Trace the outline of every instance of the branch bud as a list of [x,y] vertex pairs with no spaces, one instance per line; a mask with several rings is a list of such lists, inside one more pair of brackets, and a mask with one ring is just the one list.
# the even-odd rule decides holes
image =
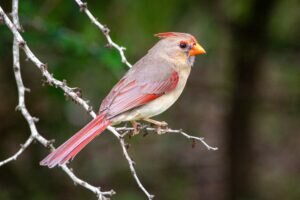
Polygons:
[[125,146],[126,149],[129,149],[131,145],[128,143],[126,143]]
[[93,110],[93,108],[94,107],[90,106],[89,105],[88,112],[92,112]]
[[46,146],[47,148],[51,148],[52,144],[53,145],[55,141],[55,139],[50,139],[52,140],[48,140]]
[[87,8],[87,2],[84,2],[79,5],[80,7],[80,12],[82,12],[86,10]]
[[136,164],[136,162],[132,160],[131,159],[131,163],[134,167]]
[[24,32],[24,28],[19,24],[17,27],[17,29],[18,31],[23,33]]
[[26,42],[24,41],[19,41],[19,46],[20,48],[24,48],[26,44]]
[[109,34],[110,30],[107,26],[108,25],[103,25],[103,27],[102,31],[105,35]]
[[24,87],[24,91],[27,92],[31,92],[30,88]]
[[15,66],[13,68],[15,72],[18,72],[19,71],[19,67]]
[[62,85],[63,87],[67,86],[67,82],[66,79],[63,79],[62,81]]
[[82,98],[82,90],[78,87],[76,87],[72,89],[73,91],[74,92],[75,92],[78,97]]
[[19,105],[17,105],[15,109],[15,111],[21,111],[21,106]]
[[39,121],[39,118],[35,117],[32,117],[33,122],[35,122],[35,123]]
[[146,129],[144,129],[144,132],[142,136],[145,137],[148,135],[149,135],[149,131]]
[[110,48],[111,49],[113,47],[111,43],[107,43],[105,46],[106,48]]

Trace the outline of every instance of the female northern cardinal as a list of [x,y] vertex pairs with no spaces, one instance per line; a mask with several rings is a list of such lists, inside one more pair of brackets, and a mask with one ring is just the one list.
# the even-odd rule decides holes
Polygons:
[[69,160],[74,158],[80,150],[82,150],[88,143],[105,130],[107,126],[117,124],[124,121],[131,121],[135,124],[134,120],[144,120],[157,125],[165,125],[150,118],[163,112],[169,108],[178,98],[181,94],[184,88],[196,55],[205,53],[205,50],[200,46],[192,35],[186,33],[170,32],[161,33],[154,35],[162,39],[149,50],[147,54],[136,63],[113,88],[101,104],[98,116],[89,123],[63,144],[41,161],[40,164],[51,168],[57,165],[63,165]]

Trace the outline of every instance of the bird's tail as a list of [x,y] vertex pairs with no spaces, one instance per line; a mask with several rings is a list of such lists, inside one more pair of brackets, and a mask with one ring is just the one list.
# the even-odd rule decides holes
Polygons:
[[40,165],[47,166],[51,168],[55,167],[57,165],[61,165],[65,164],[68,160],[73,159],[86,145],[98,135],[102,133],[106,128],[108,126],[112,123],[111,122],[105,118],[105,114],[104,113],[99,115],[73,136],[63,144],[56,149],[40,162]]

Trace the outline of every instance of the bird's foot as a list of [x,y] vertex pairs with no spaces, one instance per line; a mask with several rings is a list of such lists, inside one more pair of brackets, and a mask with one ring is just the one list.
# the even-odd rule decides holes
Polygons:
[[140,133],[141,128],[142,128],[140,123],[139,123],[135,121],[131,121],[131,122],[133,129],[131,136],[134,136]]
[[144,121],[146,121],[152,124],[156,127],[156,131],[158,135],[159,134],[160,135],[165,133],[167,128],[168,128],[168,123],[164,121],[158,121],[151,119],[144,119]]

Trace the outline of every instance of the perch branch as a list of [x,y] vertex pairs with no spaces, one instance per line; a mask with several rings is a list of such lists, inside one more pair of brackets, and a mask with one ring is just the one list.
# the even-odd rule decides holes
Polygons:
[[[186,133],[179,129],[179,130],[168,128],[164,129],[160,129],[160,132],[163,133],[170,134],[174,133],[183,135],[185,137],[193,142],[196,141],[200,141],[207,149],[208,150],[214,150],[214,151],[218,150],[218,147],[213,147],[206,143],[203,137],[198,137],[190,135]],[[115,129],[119,132],[123,132],[126,133],[122,135],[123,137],[129,133],[134,131],[134,128],[128,127],[118,127]],[[145,130],[147,133],[152,132],[157,132],[157,129],[152,127],[142,127],[142,130]]]

